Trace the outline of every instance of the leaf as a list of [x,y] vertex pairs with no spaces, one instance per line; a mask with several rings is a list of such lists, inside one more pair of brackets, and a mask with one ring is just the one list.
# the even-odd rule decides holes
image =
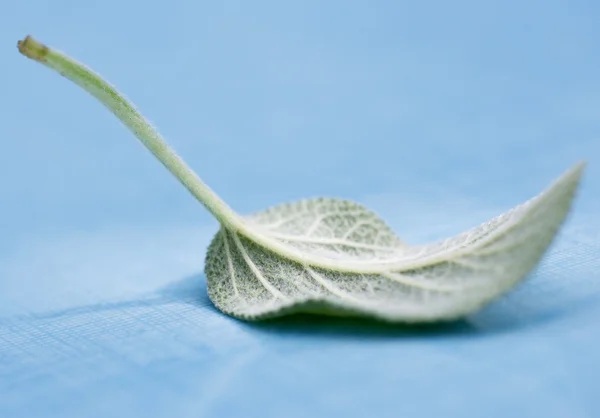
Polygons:
[[28,36],[18,43],[19,51],[25,56],[57,72],[81,87],[107,107],[223,226],[209,246],[206,258],[206,270],[209,296],[216,306],[225,313],[249,320],[278,316],[293,312],[316,312],[334,315],[360,315],[401,322],[449,320],[469,314],[510,289],[526,277],[544,254],[567,215],[584,167],[583,162],[567,172],[542,194],[505,214],[454,238],[424,246],[407,246],[373,213],[358,204],[338,199],[311,199],[276,207],[243,219],[195,174],[126,98],[105,80],[84,65]]
[[207,276],[209,297],[220,310],[230,315],[248,320],[255,320],[297,312],[310,312],[371,317],[398,322],[416,322],[455,319],[471,313],[510,289],[526,277],[548,248],[568,212],[583,169],[580,164],[563,175],[547,190],[531,200],[492,220],[453,238],[428,245],[411,247],[402,243],[388,226],[368,209],[349,201],[325,198],[304,200],[275,207],[246,218],[246,226],[270,245],[257,244],[256,239],[223,227],[215,236],[208,249],[205,270]]

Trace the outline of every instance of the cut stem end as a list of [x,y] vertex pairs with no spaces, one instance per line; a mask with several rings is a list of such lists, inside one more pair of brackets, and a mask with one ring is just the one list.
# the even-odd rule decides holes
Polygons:
[[37,41],[31,36],[27,36],[25,39],[18,41],[17,45],[20,53],[27,57],[36,61],[43,62],[48,54],[49,50],[47,46]]

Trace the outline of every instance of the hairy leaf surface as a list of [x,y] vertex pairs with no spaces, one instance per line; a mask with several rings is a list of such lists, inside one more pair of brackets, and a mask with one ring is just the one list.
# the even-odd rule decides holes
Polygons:
[[245,319],[256,319],[279,316],[291,312],[315,312],[342,315],[369,316],[391,321],[408,322],[445,320],[465,316],[510,289],[526,277],[545,252],[568,213],[583,167],[579,165],[565,174],[543,193],[506,213],[453,238],[423,246],[406,246],[386,224],[372,212],[353,202],[328,198],[310,199],[278,206],[245,218],[246,226],[270,245],[261,245],[252,237],[223,227],[214,238],[206,255],[206,271],[210,298],[219,309],[228,314]]
[[367,209],[355,203],[338,199],[310,199],[275,207],[245,218],[241,217],[198,177],[124,96],[92,70],[69,57],[27,36],[16,44],[23,55],[48,67],[74,82],[103,103],[222,225],[208,249],[205,267],[210,298],[219,309],[228,314],[250,320],[276,316],[291,312],[317,312],[335,315],[360,315],[401,322],[448,320],[467,315],[510,289],[526,277],[539,261],[557,233],[569,210],[584,167],[583,163],[568,171],[543,193],[503,215],[453,238],[423,246],[406,246],[383,221]]

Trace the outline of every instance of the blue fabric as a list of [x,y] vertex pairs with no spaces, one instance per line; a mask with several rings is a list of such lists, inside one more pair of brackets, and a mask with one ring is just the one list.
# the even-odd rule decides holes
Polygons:
[[220,314],[208,301],[203,273],[203,254],[218,225],[106,110],[65,80],[5,47],[2,60],[0,195],[0,417],[300,417],[333,416],[356,417],[599,417],[600,326],[600,100],[599,5],[586,1],[476,2],[341,1],[265,2],[81,2],[33,0],[3,4],[0,38],[6,47],[29,33],[89,64],[132,98],[206,182],[237,210],[246,214],[285,201],[322,194],[358,200],[377,212],[410,244],[451,236],[503,212],[536,194],[581,158],[589,163],[572,215],[542,263],[523,285],[477,314],[456,323],[424,327],[399,327],[364,321],[301,316],[263,323],[244,323]]

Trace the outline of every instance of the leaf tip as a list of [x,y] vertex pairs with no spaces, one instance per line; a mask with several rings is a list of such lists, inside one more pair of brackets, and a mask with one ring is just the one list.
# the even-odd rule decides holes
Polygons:
[[548,189],[562,190],[566,186],[574,191],[578,186],[580,182],[584,172],[587,165],[586,161],[582,160],[573,166],[565,172],[557,179],[553,183]]
[[585,169],[587,165],[587,161],[585,160],[581,160],[572,167],[570,171],[572,173],[575,175],[581,175]]

